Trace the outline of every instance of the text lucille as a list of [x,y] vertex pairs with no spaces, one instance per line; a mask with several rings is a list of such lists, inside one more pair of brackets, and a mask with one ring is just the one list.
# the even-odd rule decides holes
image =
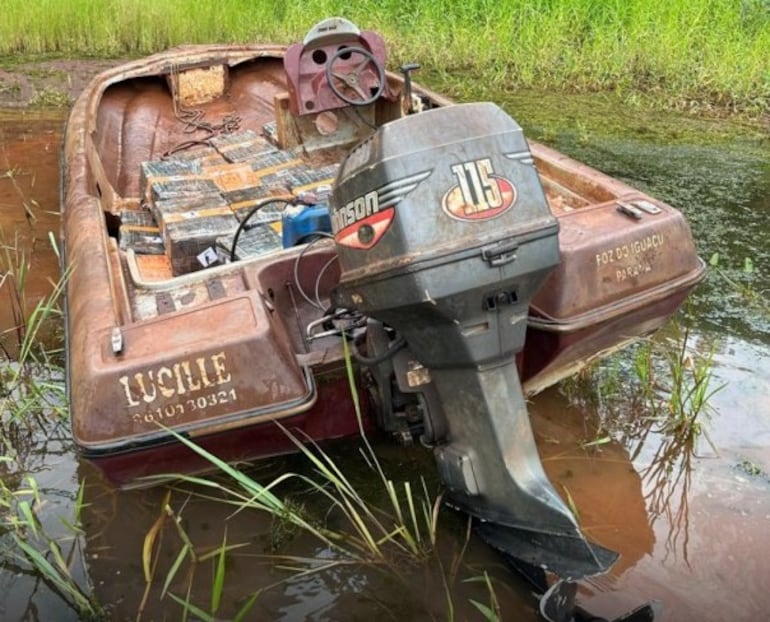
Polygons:
[[178,362],[168,366],[163,366],[120,377],[119,381],[124,390],[128,406],[132,408],[143,403],[150,404],[160,397],[167,399],[178,396],[192,394],[231,382],[232,378],[227,368],[225,351],[211,355]]

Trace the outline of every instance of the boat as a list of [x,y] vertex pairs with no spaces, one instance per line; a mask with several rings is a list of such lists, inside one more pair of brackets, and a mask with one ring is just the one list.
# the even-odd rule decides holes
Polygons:
[[418,439],[433,452],[451,505],[477,519],[477,530],[493,547],[569,579],[605,571],[615,555],[584,539],[574,517],[544,475],[529,424],[525,399],[575,372],[585,364],[658,329],[677,310],[705,273],[687,222],[677,209],[525,137],[517,122],[492,102],[456,103],[414,82],[415,63],[388,71],[384,38],[337,17],[313,25],[302,41],[289,45],[187,45],[117,66],[97,76],[75,102],[68,119],[62,161],[62,245],[66,278],[67,384],[73,437],[79,452],[117,486],[143,485],[149,475],[202,472],[211,465],[179,440],[181,435],[227,462],[245,462],[295,449],[287,431],[307,441],[329,441],[377,428],[404,444]]

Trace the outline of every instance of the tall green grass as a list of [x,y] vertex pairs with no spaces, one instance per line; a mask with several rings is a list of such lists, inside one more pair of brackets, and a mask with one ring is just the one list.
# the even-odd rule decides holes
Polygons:
[[114,56],[147,54],[180,43],[221,42],[292,42],[300,39],[315,21],[334,15],[346,16],[363,28],[381,31],[390,45],[392,66],[404,61],[419,61],[431,75],[447,78],[461,76],[468,91],[490,87],[604,90],[650,94],[683,103],[704,101],[724,107],[760,110],[770,109],[770,0],[488,0],[362,0],[354,3],[335,0],[307,0],[301,3],[284,3],[271,0],[165,0],[72,0],[66,3],[55,0],[4,0],[0,32],[0,54],[49,54]]

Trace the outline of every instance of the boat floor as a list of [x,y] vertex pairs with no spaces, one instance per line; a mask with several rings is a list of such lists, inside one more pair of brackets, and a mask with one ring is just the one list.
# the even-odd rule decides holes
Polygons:
[[[221,65],[226,75],[209,102],[185,104],[184,84],[193,83],[197,90],[207,84],[195,68],[167,76],[138,77],[108,86],[99,102],[94,145],[98,160],[97,172],[103,172],[105,178],[98,189],[103,196],[110,234],[120,240],[120,251],[135,250],[129,274],[140,287],[132,287],[129,293],[139,295],[132,306],[132,316],[139,321],[153,315],[152,307],[139,294],[148,283],[161,282],[200,267],[190,258],[187,263],[149,242],[155,226],[163,230],[164,222],[153,222],[142,216],[153,215],[153,186],[167,183],[165,198],[182,191],[184,171],[188,171],[188,193],[183,206],[176,205],[173,219],[181,219],[179,210],[208,211],[209,222],[199,221],[195,224],[228,229],[222,222],[222,198],[237,218],[243,218],[256,201],[272,196],[292,196],[333,182],[337,164],[351,146],[370,135],[373,127],[402,115],[401,102],[382,100],[365,107],[349,106],[317,115],[294,115],[290,113],[286,76],[281,58],[261,57],[232,66]],[[558,215],[615,198],[611,192],[591,186],[591,195],[569,187],[564,178],[543,176],[543,184],[551,209]],[[222,197],[195,201],[195,193],[210,187]],[[226,290],[240,291],[238,276],[221,280]],[[391,77],[393,91],[399,89],[396,79]]]

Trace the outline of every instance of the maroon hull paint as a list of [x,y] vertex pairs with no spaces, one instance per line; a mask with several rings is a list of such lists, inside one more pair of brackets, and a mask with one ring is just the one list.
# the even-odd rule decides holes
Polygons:
[[[338,374],[335,379],[319,384],[318,400],[309,411],[280,421],[280,426],[274,422],[239,428],[236,433],[229,431],[193,439],[198,446],[227,462],[246,462],[296,451],[296,447],[286,431],[299,440],[310,439],[320,441],[344,438],[358,434],[360,430],[347,378]],[[141,478],[163,474],[189,474],[209,471],[213,468],[210,462],[183,444],[171,440],[156,446],[106,454],[102,456],[86,456],[112,484],[126,488],[143,484]],[[364,430],[371,430],[373,424],[368,415],[369,406],[366,394],[359,392]]]

